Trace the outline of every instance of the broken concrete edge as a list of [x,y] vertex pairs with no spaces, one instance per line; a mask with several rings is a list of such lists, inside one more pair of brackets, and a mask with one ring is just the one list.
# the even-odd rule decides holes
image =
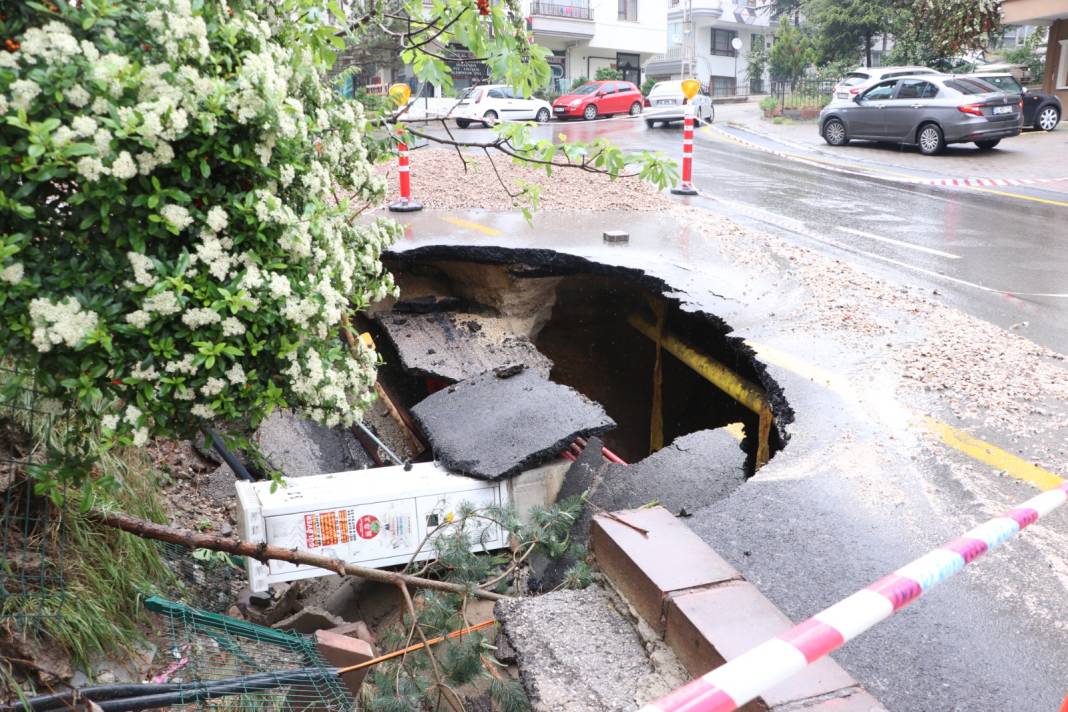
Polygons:
[[[371,660],[375,657],[373,648],[364,640],[328,630],[316,630],[313,635],[319,653],[323,660],[337,668],[344,668]],[[364,678],[368,671],[368,667],[340,674],[341,681],[356,700]]]
[[[774,418],[774,431],[782,445],[790,439],[786,426],[794,421],[794,413],[777,381],[768,373],[767,366],[759,360],[756,353],[743,337],[729,336],[733,330],[723,319],[702,309],[696,304],[677,298],[678,291],[662,279],[639,269],[601,263],[580,256],[542,248],[516,248],[493,245],[428,245],[406,249],[397,245],[383,254],[383,261],[396,261],[403,266],[431,261],[455,262],[459,261],[490,265],[516,265],[509,273],[518,278],[570,276],[581,274],[615,277],[657,294],[674,307],[704,321],[728,343],[736,358],[723,363],[744,363],[754,370],[749,377],[763,387],[771,405]],[[705,344],[697,342],[696,347],[703,348]]]
[[[603,576],[663,638],[692,676],[702,675],[794,625],[777,607],[677,518],[662,507],[597,514],[593,518],[590,535],[590,550]],[[744,709],[786,712],[799,709],[886,712],[884,708],[830,657],[819,660],[788,680],[778,684]]]

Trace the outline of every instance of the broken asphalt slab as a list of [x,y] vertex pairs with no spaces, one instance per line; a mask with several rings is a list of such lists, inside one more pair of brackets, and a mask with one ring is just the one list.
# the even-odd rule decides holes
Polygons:
[[454,382],[461,381],[493,369],[520,363],[547,378],[553,363],[538,351],[530,339],[512,334],[501,327],[498,320],[469,313],[437,312],[417,314],[416,313],[381,313],[375,317],[397,352],[400,364],[404,370],[415,375],[430,376]]
[[665,682],[650,659],[643,642],[632,623],[617,610],[611,597],[603,590],[595,586],[582,590],[562,590],[534,598],[504,600],[497,603],[494,611],[506,643],[514,652],[524,687],[535,712],[630,712],[668,690],[675,681]]
[[601,406],[570,388],[554,383],[526,368],[509,368],[483,374],[461,382],[432,394],[411,409],[411,414],[431,445],[436,460],[449,470],[486,480],[498,480],[509,477],[554,458],[578,437],[600,434],[616,426]]

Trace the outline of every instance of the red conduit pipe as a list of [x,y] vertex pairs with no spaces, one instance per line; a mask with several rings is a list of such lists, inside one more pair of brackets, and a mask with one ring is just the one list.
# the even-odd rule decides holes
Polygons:
[[[586,439],[580,437],[570,446],[569,451],[561,453],[561,456],[573,462],[576,460],[574,454],[580,454],[588,443]],[[602,447],[602,455],[611,462],[617,464],[626,465],[629,464],[606,447]]]

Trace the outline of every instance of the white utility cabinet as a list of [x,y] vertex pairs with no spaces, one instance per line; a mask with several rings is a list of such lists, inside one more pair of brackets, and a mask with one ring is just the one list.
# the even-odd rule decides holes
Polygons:
[[[466,501],[477,508],[514,505],[523,515],[530,506],[554,501],[566,467],[558,463],[536,468],[507,481],[491,482],[453,474],[434,463],[417,463],[408,470],[397,466],[285,479],[285,485],[272,489],[272,482],[237,482],[239,536],[246,541],[306,551],[374,568],[408,563],[429,531],[456,516],[459,506]],[[266,564],[248,557],[247,568],[251,591],[264,591],[273,583],[334,574],[330,570],[273,560]],[[509,535],[496,524],[478,519],[471,530],[474,550],[507,548]],[[436,552],[430,542],[415,556],[417,561],[433,558]]]

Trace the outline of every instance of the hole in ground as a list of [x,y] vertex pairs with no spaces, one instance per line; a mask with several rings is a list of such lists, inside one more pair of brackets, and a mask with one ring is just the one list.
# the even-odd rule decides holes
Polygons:
[[[765,391],[775,419],[769,437],[770,455],[784,447],[793,414],[780,389],[741,338],[729,336],[731,328],[715,315],[685,310],[668,285],[637,270],[614,267],[546,250],[434,246],[389,256],[386,262],[401,288],[402,302],[377,304],[374,311],[441,309],[459,314],[477,315],[486,330],[528,338],[552,363],[550,379],[569,386],[602,405],[618,426],[603,437],[607,446],[628,461],[637,461],[651,454],[656,343],[632,325],[634,317],[653,325],[662,309],[665,331]],[[665,446],[688,433],[743,423],[747,470],[752,473],[757,447],[758,417],[665,349],[662,353],[662,441]],[[370,323],[385,361],[381,376],[409,408],[449,379],[426,378],[427,374],[402,372],[397,352],[379,324]]]

